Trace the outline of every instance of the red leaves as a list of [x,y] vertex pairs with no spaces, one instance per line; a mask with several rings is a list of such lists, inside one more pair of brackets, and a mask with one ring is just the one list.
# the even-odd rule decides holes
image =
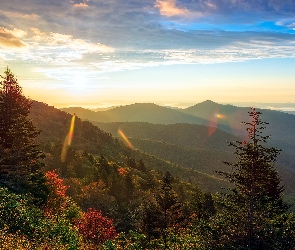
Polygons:
[[109,239],[116,237],[117,233],[112,223],[112,220],[108,219],[108,218],[103,216],[101,211],[98,211],[94,209],[90,208],[85,212],[84,212],[82,217],[83,218],[76,220],[75,224],[79,231],[79,233],[83,235],[84,239],[96,244],[102,243]]
[[[117,233],[113,225],[113,221],[106,217],[101,214],[103,213],[92,208],[90,208],[85,212],[83,213],[82,218],[74,220],[72,221],[78,229],[80,234],[82,235],[85,241],[88,241],[88,243],[97,244],[104,243],[106,240],[111,239],[117,236]],[[67,203],[67,198],[66,191],[68,187],[63,184],[63,179],[59,178],[55,171],[51,171],[46,173],[47,180],[50,188],[50,192],[47,203],[45,209],[45,215],[50,216],[55,215],[61,213],[66,209]]]
[[46,176],[48,182],[52,192],[55,193],[56,196],[64,197],[65,199],[66,195],[66,191],[68,188],[67,186],[63,185],[63,181],[60,177],[59,179],[57,172],[56,174],[54,169],[53,171],[50,171],[46,172],[45,176]]
[[68,188],[68,186],[63,185],[63,179],[59,178],[57,173],[56,173],[54,169],[53,171],[46,172],[45,176],[46,176],[50,191],[45,209],[46,213],[46,215],[49,215],[61,211],[66,207],[66,203],[67,199],[66,191]]

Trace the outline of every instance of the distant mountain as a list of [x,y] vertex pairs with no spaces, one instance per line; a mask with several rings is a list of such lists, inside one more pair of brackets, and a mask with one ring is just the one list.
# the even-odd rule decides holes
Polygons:
[[[41,130],[41,135],[36,139],[47,156],[45,160],[47,170],[58,168],[60,172],[72,172],[71,168],[77,168],[76,172],[80,171],[82,175],[86,174],[84,169],[85,165],[79,163],[83,157],[89,162],[87,153],[90,153],[97,157],[102,155],[114,164],[121,165],[130,157],[143,160],[148,169],[165,172],[168,171],[174,176],[186,181],[190,181],[197,184],[203,190],[213,192],[220,190],[220,188],[228,185],[228,183],[210,173],[202,172],[201,169],[195,168],[194,169],[179,165],[156,156],[142,150],[133,150],[125,146],[117,140],[108,132],[104,131],[91,123],[87,121],[83,121],[77,116],[75,120],[74,134],[72,144],[69,150],[69,162],[61,162],[61,158],[62,146],[69,131],[72,115],[48,105],[40,102],[34,102],[30,117],[37,128]],[[89,168],[87,171],[92,172]]]
[[[208,125],[214,126],[230,133],[237,135],[242,135],[246,134],[245,125],[241,122],[248,122],[250,118],[248,114],[251,108],[242,107],[238,107],[230,105],[223,105],[210,101],[206,101],[182,110],[184,113],[192,115],[204,119],[208,121]],[[266,126],[265,135],[271,135],[271,141],[281,148],[289,152],[295,152],[295,116],[293,115],[278,111],[265,109],[258,109],[256,110],[262,112],[261,119],[269,124]]]
[[204,119],[196,117],[192,115],[186,114],[178,110],[160,106],[155,104],[149,103],[138,103],[136,104],[128,105],[124,106],[116,107],[106,111],[98,111],[96,112],[89,110],[81,108],[63,108],[62,110],[71,114],[75,114],[82,119],[98,122],[136,122],[136,121],[153,123],[158,124],[163,124],[186,123],[204,125],[208,123]]
[[[145,122],[157,124],[168,124],[183,123],[205,125],[210,129],[210,133],[214,133],[215,129],[217,128],[229,133],[239,136],[246,136],[245,125],[241,122],[248,122],[250,118],[248,114],[251,108],[243,107],[239,107],[231,105],[222,105],[209,100],[184,109],[175,110],[149,103],[135,104],[117,107],[106,111],[94,112],[86,109],[78,108],[71,108],[61,109],[71,114],[77,113],[75,114],[82,119],[97,122]],[[273,110],[261,109],[256,109],[264,114],[261,117],[263,121],[268,122],[267,129],[264,135],[271,135],[272,141],[278,147],[283,149],[290,153],[295,152],[295,115]]]

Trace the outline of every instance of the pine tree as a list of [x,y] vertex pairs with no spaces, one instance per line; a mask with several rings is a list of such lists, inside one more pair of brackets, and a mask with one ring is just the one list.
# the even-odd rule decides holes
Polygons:
[[173,179],[170,173],[166,172],[163,177],[161,181],[161,187],[156,195],[156,199],[158,204],[161,215],[158,219],[160,222],[160,230],[164,241],[165,249],[167,248],[167,232],[168,228],[176,228],[180,226],[184,219],[182,215],[182,204],[178,200],[177,196],[173,189],[172,185]]
[[284,190],[274,164],[280,151],[274,147],[269,148],[265,145],[270,136],[263,136],[263,130],[267,123],[261,121],[260,116],[262,114],[253,108],[249,114],[251,121],[246,123],[248,135],[248,141],[230,143],[235,149],[235,153],[238,160],[234,163],[224,162],[232,168],[232,173],[219,172],[222,176],[226,177],[233,186],[230,193],[226,194],[226,199],[224,204],[226,208],[221,214],[217,215],[211,226],[214,230],[211,230],[213,236],[219,240],[215,244],[216,249],[271,249],[272,236],[272,230],[268,230],[272,221],[277,217],[287,212],[288,207],[283,201],[282,194]]
[[19,85],[16,78],[13,74],[10,69],[7,68],[0,83],[0,185],[6,186],[11,191],[18,193],[29,193],[36,198],[40,199],[44,202],[47,196],[48,190],[45,184],[45,179],[44,175],[41,171],[43,164],[41,161],[43,154],[37,147],[34,140],[40,133],[34,126],[28,116],[33,103],[22,94],[22,89]]

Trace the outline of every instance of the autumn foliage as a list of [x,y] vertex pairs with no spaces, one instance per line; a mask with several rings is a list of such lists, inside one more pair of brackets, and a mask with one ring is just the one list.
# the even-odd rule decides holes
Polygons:
[[69,188],[63,184],[63,179],[59,178],[57,173],[56,173],[54,169],[53,171],[49,171],[45,174],[48,184],[50,191],[45,209],[46,216],[51,214],[60,212],[64,210],[66,206],[67,196],[65,191]]
[[129,172],[128,170],[122,167],[118,169],[118,173],[122,176],[127,176]]
[[112,222],[113,221],[103,216],[101,211],[98,211],[92,208],[89,208],[85,213],[84,211],[82,218],[77,220],[75,224],[79,231],[79,233],[83,235],[84,239],[90,243],[99,244],[104,242],[117,236],[117,233],[114,226],[113,226]]

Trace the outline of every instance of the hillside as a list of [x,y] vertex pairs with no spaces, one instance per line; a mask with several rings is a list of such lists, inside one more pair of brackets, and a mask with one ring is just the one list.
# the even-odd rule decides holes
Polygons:
[[[0,183],[0,248],[11,249],[70,249],[102,249],[103,244],[109,239],[114,239],[124,233],[129,238],[129,232],[138,232],[143,235],[145,226],[149,223],[144,219],[143,215],[150,212],[161,211],[160,207],[163,203],[160,197],[172,203],[175,214],[179,210],[182,228],[193,222],[195,216],[207,217],[215,213],[214,200],[210,192],[218,191],[222,186],[228,186],[228,182],[207,173],[203,171],[184,167],[142,151],[129,148],[109,133],[105,132],[91,123],[39,102],[34,102],[29,117],[41,133],[37,138],[38,148],[43,150],[45,158],[43,166],[43,157],[40,158],[40,175],[44,181],[48,193],[43,205],[32,203],[31,192],[17,194]],[[29,180],[38,188],[39,183],[33,178]],[[159,206],[158,210],[148,207],[151,203]],[[161,241],[157,235],[155,241]],[[93,238],[93,233],[99,240]]]
[[[78,164],[88,164],[86,159],[81,156],[81,152],[90,153],[97,157],[103,155],[105,158],[118,164],[125,163],[129,157],[137,159],[142,159],[147,167],[152,170],[158,170],[163,172],[168,171],[175,176],[186,181],[191,181],[198,184],[201,189],[214,192],[220,190],[221,187],[228,185],[218,178],[212,175],[215,173],[205,173],[196,168],[192,169],[177,165],[176,163],[170,162],[165,159],[149,154],[142,150],[132,150],[123,144],[118,142],[109,132],[105,132],[88,121],[83,121],[77,117],[75,121],[75,125],[73,141],[68,153],[74,158],[63,163],[60,160],[63,142],[69,130],[72,115],[43,103],[38,102],[34,102],[30,117],[37,128],[41,130],[41,134],[38,138],[38,142],[47,155],[46,162],[48,170],[56,168],[64,169],[63,171],[67,172],[68,164],[75,168],[80,168],[81,176],[87,176],[83,173],[83,168]],[[90,171],[87,167],[84,171]]]
[[147,139],[157,141],[161,141],[177,145],[181,145],[182,147],[197,148],[208,148],[218,150],[222,150],[229,151],[229,148],[227,146],[227,142],[228,142],[240,139],[235,136],[218,129],[217,130],[213,127],[209,127],[195,124],[188,124],[182,123],[163,125],[165,124],[154,124],[142,122],[128,122],[108,123],[104,123],[92,122],[97,126],[105,131],[112,134],[117,137],[118,133],[118,129],[122,130],[127,137],[142,139]]
[[[99,128],[93,124],[42,103],[34,102],[30,117],[37,128],[43,130],[37,140],[45,154],[45,171],[56,169],[56,171],[46,172],[46,179],[50,189],[45,206],[38,207],[30,202],[30,193],[19,196],[0,186],[0,200],[2,228],[0,242],[10,242],[8,249],[16,248],[14,243],[21,236],[22,246],[57,249],[66,246],[72,249],[93,249],[97,246],[107,249],[121,249],[112,244],[125,245],[125,241],[137,244],[140,236],[145,249],[160,249],[162,237],[159,233],[167,229],[172,230],[167,241],[175,242],[175,236],[182,241],[187,239],[208,241],[195,234],[203,235],[203,228],[207,228],[214,218],[230,216],[228,212],[223,216],[223,211],[216,202],[222,196],[208,192],[219,191],[221,187],[228,187],[229,183],[214,175],[214,170],[228,170],[222,161],[234,161],[234,153],[226,146],[226,141],[238,138],[213,126],[204,126],[192,124],[173,124],[167,125],[132,122],[122,123],[100,124],[104,129]],[[278,165],[278,170],[289,176],[289,182],[293,183],[292,169],[284,169],[283,165]],[[271,184],[275,183],[281,191],[276,171],[271,169],[276,178]],[[110,134],[119,130],[122,139],[115,138]],[[197,228],[200,224],[204,225],[199,229],[186,233],[188,228]],[[92,232],[102,238],[98,240],[92,238]],[[252,162],[253,154],[248,154],[248,163]],[[286,198],[292,199],[292,194],[289,189]],[[263,173],[262,177],[268,180],[270,175]],[[128,135],[130,143],[125,146],[123,142],[127,140]],[[164,224],[169,213],[169,225]],[[285,230],[289,230],[289,219]],[[91,236],[89,230],[87,225],[91,225]],[[286,207],[284,216],[288,216]],[[152,231],[149,227],[154,222]],[[255,170],[260,174],[261,168]],[[169,203],[169,211],[165,205]],[[244,207],[245,201],[240,206]],[[150,235],[157,230],[155,235]],[[105,231],[105,236],[100,234]],[[151,237],[152,241],[145,238]],[[224,225],[223,219],[220,225]],[[68,139],[73,137],[72,142]],[[229,222],[231,227],[232,218]]]
[[234,156],[232,148],[228,147],[228,142],[238,140],[239,138],[229,134],[220,130],[216,130],[212,135],[208,134],[208,128],[204,126],[193,124],[173,124],[167,125],[133,122],[132,122],[126,123],[93,123],[104,130],[120,138],[119,129],[128,138],[134,148],[182,167],[193,169],[203,173],[217,176],[215,171],[228,170],[223,162],[224,161],[234,160]]
[[[105,131],[110,133],[120,138],[118,130],[122,131],[136,149],[183,167],[194,169],[198,171],[212,175],[216,175],[215,171],[227,170],[223,161],[234,161],[233,149],[227,145],[231,142],[242,139],[219,129],[211,130],[215,127],[209,127],[193,124],[173,124],[165,125],[135,122],[117,123],[93,123]],[[286,193],[291,194],[295,193],[293,182],[295,179],[295,167],[293,154],[284,151],[279,155],[277,164],[278,170],[285,184]],[[268,144],[279,147],[274,141],[270,140]],[[281,140],[281,146],[287,146]]]

